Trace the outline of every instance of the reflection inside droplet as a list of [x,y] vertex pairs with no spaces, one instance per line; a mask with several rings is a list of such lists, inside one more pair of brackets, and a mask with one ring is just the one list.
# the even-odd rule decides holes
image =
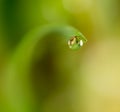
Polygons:
[[80,40],[80,46],[83,46],[83,40]]
[[77,49],[83,46],[84,43],[83,40],[76,36],[72,37],[68,42],[68,44],[69,48],[73,49]]

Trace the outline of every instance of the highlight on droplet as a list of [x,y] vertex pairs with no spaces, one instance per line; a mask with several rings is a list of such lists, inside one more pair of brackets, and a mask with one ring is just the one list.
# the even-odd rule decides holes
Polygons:
[[80,40],[79,44],[81,45],[79,46],[83,46],[84,42],[83,44],[83,40]]

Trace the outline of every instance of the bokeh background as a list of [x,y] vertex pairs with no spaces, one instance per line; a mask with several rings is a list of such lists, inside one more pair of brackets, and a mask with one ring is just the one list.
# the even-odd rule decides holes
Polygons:
[[[0,0],[0,111],[3,112],[120,112],[120,44],[120,0]],[[56,44],[56,38],[49,39],[40,41],[32,55],[30,66],[27,71],[20,67],[26,65],[27,61],[20,62],[22,58],[19,57],[23,56],[24,58],[24,54],[20,54],[17,59],[13,59],[13,54],[17,53],[16,49],[23,39],[25,38],[24,35],[30,31],[35,28],[49,23],[52,24],[56,23],[63,24],[68,24],[80,30],[86,37],[88,41],[80,50],[76,51],[66,50],[65,48],[61,47],[59,41]],[[16,69],[13,65],[18,62],[17,71],[14,78],[14,73],[8,69],[12,67],[13,71]],[[9,86],[8,79],[14,79],[12,87],[7,86],[6,88],[7,82]],[[13,75],[7,75],[6,71],[11,73]],[[27,77],[23,76],[28,73]],[[11,57],[14,62],[11,62]],[[5,91],[7,87],[10,88]],[[9,67],[9,63],[12,63]]]

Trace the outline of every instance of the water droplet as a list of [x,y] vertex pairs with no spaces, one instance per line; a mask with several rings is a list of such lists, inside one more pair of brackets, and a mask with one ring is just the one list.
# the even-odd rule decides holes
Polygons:
[[79,38],[81,37],[76,36],[72,37],[68,42],[68,45],[70,49],[77,49],[83,46],[84,42],[82,39]]

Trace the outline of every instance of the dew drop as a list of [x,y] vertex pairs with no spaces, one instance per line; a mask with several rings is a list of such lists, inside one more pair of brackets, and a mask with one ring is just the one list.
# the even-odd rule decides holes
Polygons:
[[80,37],[75,36],[73,37],[68,41],[68,45],[70,49],[74,49],[72,50],[78,49],[83,46],[84,42],[81,38],[80,40]]

